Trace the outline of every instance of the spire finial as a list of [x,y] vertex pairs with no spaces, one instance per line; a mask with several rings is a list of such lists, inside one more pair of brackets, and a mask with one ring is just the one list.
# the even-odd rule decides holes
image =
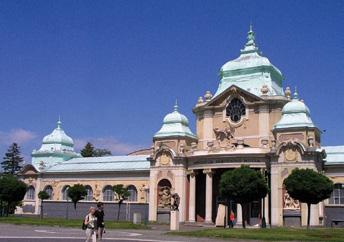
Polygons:
[[177,99],[175,100],[174,111],[178,111],[178,104]]
[[61,123],[62,125],[60,114],[57,122],[57,128],[60,129],[61,127]]
[[246,46],[255,45],[255,35],[253,29],[252,23],[251,22],[249,29],[247,37],[247,41]]
[[292,98],[297,99],[298,99],[298,95],[297,88],[295,85],[294,97]]
[[251,22],[249,26],[249,31],[247,33],[247,41],[245,45],[243,50],[241,50],[242,55],[243,54],[256,52],[257,53],[258,53],[258,49],[255,44],[255,34],[253,30],[253,26]]

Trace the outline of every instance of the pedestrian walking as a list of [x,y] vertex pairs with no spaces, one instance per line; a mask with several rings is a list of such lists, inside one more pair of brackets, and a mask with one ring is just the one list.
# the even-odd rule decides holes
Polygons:
[[98,202],[97,205],[97,209],[95,213],[95,215],[97,219],[97,235],[100,242],[102,239],[103,233],[105,233],[105,229],[104,216],[104,204],[102,202]]
[[89,211],[84,220],[84,224],[86,227],[86,242],[89,242],[92,238],[92,242],[96,242],[97,238],[96,239],[97,227],[97,218],[95,215],[96,210],[95,207],[90,207]]
[[231,210],[229,218],[230,220],[230,225],[229,223],[230,228],[233,228],[234,226],[235,215],[233,211]]

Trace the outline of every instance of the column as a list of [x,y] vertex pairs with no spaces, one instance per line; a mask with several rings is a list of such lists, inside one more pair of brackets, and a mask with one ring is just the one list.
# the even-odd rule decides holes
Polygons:
[[156,175],[156,171],[150,171],[150,175],[149,194],[149,221],[157,221],[157,184]]
[[240,225],[241,227],[242,223],[242,208],[240,204],[237,204],[237,216],[236,225],[238,226]]
[[212,170],[210,169],[205,169],[204,168],[203,173],[206,174],[206,195],[205,197],[206,201],[205,218],[205,223],[213,223],[212,220],[212,182]]
[[196,178],[194,170],[189,172],[190,180],[189,197],[189,222],[195,222],[195,218],[196,202]]
[[269,225],[269,197],[268,195],[264,198],[265,200],[265,218],[267,226]]

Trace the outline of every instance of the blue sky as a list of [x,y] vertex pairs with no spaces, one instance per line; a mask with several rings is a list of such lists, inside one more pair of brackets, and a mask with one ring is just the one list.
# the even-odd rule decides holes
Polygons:
[[137,148],[150,146],[153,134],[160,128],[164,115],[172,110],[175,99],[179,102],[181,111],[187,115],[194,131],[194,117],[191,110],[199,96],[209,90],[214,93],[217,89],[219,68],[228,60],[236,58],[245,42],[248,26],[252,21],[256,35],[256,42],[260,49],[284,75],[284,86],[298,87],[299,93],[311,110],[312,119],[322,130],[326,129],[321,142],[325,145],[344,144],[344,97],[343,93],[344,69],[344,1],[158,1],[62,1],[18,1],[0,1],[0,153],[3,154],[10,142],[17,141],[22,147],[24,155],[27,159],[32,149],[39,147],[42,138],[54,128],[59,115],[61,115],[64,130],[76,141],[78,148],[89,139],[97,145],[110,148],[114,154],[122,154]]

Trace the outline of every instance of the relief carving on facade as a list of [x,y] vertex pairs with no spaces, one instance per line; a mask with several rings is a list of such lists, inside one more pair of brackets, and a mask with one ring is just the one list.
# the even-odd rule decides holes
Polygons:
[[294,141],[298,140],[299,141],[305,140],[304,139],[304,135],[301,133],[295,133],[293,134],[283,134],[278,137],[279,142],[284,142],[293,140]]
[[159,160],[159,164],[162,165],[170,165],[172,159],[171,158],[170,154],[166,151],[162,151],[158,159]]
[[299,201],[292,198],[287,191],[285,191],[283,197],[283,209],[299,210],[300,209],[300,205]]
[[[234,148],[234,146],[232,143],[232,142],[234,138],[234,129],[230,127],[226,127],[221,129],[219,128],[215,128],[213,129],[216,139],[216,146],[222,148]],[[210,146],[211,149],[214,146]]]
[[298,153],[296,148],[294,147],[289,147],[291,148],[286,149],[284,153],[286,161],[297,161],[297,159]]
[[158,207],[161,208],[170,208],[171,206],[171,188],[168,186],[161,186],[163,187],[159,187],[158,196]]

